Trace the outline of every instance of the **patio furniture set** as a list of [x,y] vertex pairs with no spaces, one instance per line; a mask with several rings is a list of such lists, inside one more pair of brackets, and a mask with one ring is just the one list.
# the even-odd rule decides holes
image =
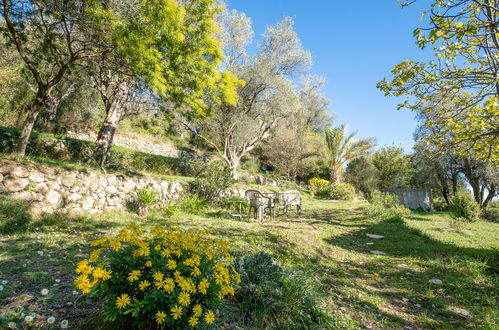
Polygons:
[[[246,190],[245,195],[249,203],[248,217],[249,219],[253,212],[253,217],[263,221],[266,215],[270,216],[272,219],[279,215],[280,213],[287,214],[290,208],[296,206],[297,213],[301,216],[302,204],[300,192],[293,190],[281,192],[261,192],[257,190]],[[242,218],[243,216],[242,209],[243,201],[230,201],[229,214],[230,216]]]

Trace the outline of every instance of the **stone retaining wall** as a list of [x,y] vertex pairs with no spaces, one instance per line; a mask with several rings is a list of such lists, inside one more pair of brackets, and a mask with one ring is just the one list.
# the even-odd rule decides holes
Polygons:
[[386,189],[382,191],[385,192],[396,195],[398,197],[401,204],[402,205],[412,210],[417,210],[419,209],[427,211],[432,210],[433,207],[432,202],[432,195],[431,190],[427,189],[407,188],[395,188],[393,189]]
[[61,211],[66,212],[83,212],[96,213],[105,210],[125,207],[127,200],[135,190],[147,186],[157,191],[162,203],[180,198],[189,185],[183,182],[168,181],[147,177],[127,177],[101,173],[70,170],[60,168],[30,164],[22,164],[6,159],[0,159],[0,194],[4,194],[16,199],[31,202],[34,211],[47,212]]

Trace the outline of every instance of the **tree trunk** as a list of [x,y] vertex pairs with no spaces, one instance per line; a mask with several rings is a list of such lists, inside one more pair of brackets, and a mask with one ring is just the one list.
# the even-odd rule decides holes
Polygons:
[[487,197],[486,197],[481,206],[483,209],[487,208],[490,202],[492,201],[496,194],[497,189],[495,185],[491,185],[488,190],[489,190]]
[[240,159],[233,159],[229,160],[229,166],[231,175],[234,180],[236,180],[239,178],[239,174],[237,171],[238,168],[240,164]]
[[96,148],[92,157],[102,168],[105,165],[109,151],[112,145],[113,139],[118,125],[123,116],[128,97],[129,86],[128,86],[127,82],[121,82],[117,87],[113,96],[106,105],[106,116],[102,127],[99,132],[96,142]]
[[342,175],[342,169],[340,168],[332,168],[330,172],[330,177],[331,183],[335,184],[336,183],[341,183],[343,178]]
[[43,108],[48,94],[50,90],[43,88],[39,88],[37,94],[36,98],[34,102],[30,108],[26,119],[24,122],[20,137],[18,143],[16,150],[16,153],[22,156],[26,155],[25,154],[26,150],[33,127],[39,114]]

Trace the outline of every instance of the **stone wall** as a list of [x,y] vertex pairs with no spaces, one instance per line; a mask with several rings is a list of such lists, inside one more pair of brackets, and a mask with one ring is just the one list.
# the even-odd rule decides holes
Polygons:
[[401,205],[402,205],[412,210],[417,210],[419,209],[427,211],[432,210],[432,195],[431,190],[427,189],[403,188],[396,189],[386,189],[382,191],[395,195],[399,198]]
[[183,182],[168,181],[147,177],[136,176],[128,177],[92,172],[69,170],[53,167],[36,165],[28,163],[23,164],[0,158],[0,194],[4,194],[16,199],[31,202],[34,210],[42,212],[53,212],[57,211],[70,212],[83,212],[96,213],[105,210],[125,207],[127,200],[135,190],[144,187],[149,187],[157,191],[162,203],[180,198],[187,188],[187,184]]
[[[127,148],[132,149],[151,154],[169,157],[178,158],[182,155],[182,150],[178,149],[173,145],[165,143],[152,143],[116,134],[113,139],[113,145]],[[77,133],[73,132],[67,132],[67,136],[71,138],[87,141],[96,142],[97,134],[93,132],[81,132]]]

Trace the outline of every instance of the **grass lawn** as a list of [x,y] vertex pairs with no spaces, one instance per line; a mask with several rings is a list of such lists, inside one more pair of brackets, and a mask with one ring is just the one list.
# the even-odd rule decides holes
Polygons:
[[[432,213],[413,213],[403,222],[387,222],[366,218],[360,210],[361,202],[338,202],[306,200],[304,216],[299,217],[292,215],[261,223],[227,218],[222,211],[212,210],[203,216],[181,215],[165,218],[158,212],[152,212],[146,220],[125,212],[95,216],[70,217],[63,215],[53,215],[38,219],[28,219],[28,232],[11,236],[0,236],[0,280],[8,281],[0,293],[0,329],[13,319],[19,326],[22,313],[36,312],[34,326],[46,327],[47,316],[56,316],[57,323],[64,319],[69,320],[70,327],[99,328],[99,304],[90,296],[84,296],[74,291],[73,284],[75,263],[88,255],[87,243],[102,233],[116,232],[127,224],[136,223],[146,227],[173,221],[186,228],[206,228],[213,234],[231,241],[237,250],[247,253],[262,251],[270,253],[284,265],[306,273],[314,285],[314,293],[318,306],[332,315],[336,328],[343,329],[372,328],[376,329],[397,328],[474,328],[491,329],[499,327],[499,288],[498,273],[499,224],[482,222],[472,223],[462,226],[454,224],[446,214]],[[382,239],[367,238],[366,233],[382,235]],[[442,280],[441,285],[429,283],[432,278]],[[226,328],[234,328],[238,324],[222,324]],[[50,291],[46,296],[40,293],[45,287]],[[373,255],[372,250],[382,251],[383,255]]]

